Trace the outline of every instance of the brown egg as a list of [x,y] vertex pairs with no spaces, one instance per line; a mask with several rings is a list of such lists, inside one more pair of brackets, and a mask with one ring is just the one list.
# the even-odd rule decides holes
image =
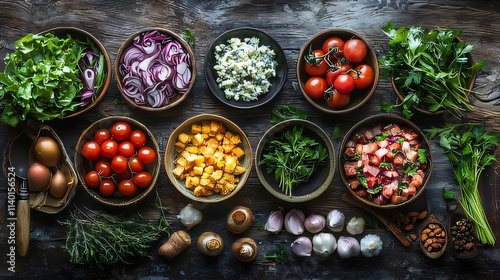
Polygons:
[[66,178],[64,174],[59,170],[57,170],[53,175],[50,183],[49,190],[50,195],[51,195],[55,198],[60,198],[64,196],[68,188],[68,183]]
[[28,188],[30,192],[38,192],[45,191],[48,187],[51,180],[51,173],[48,167],[38,162],[34,162],[36,163],[31,164],[27,172],[27,178]]

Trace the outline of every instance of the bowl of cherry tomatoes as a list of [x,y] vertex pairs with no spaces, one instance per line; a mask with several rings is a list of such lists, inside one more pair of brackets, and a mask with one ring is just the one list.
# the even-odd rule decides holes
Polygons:
[[78,141],[75,152],[75,166],[80,181],[87,192],[98,201],[108,206],[124,206],[133,204],[143,199],[154,189],[160,170],[159,146],[151,132],[141,123],[131,118],[119,116],[110,116],[102,119],[94,123],[83,132]]
[[346,113],[357,109],[366,103],[372,96],[377,86],[379,77],[379,69],[376,54],[365,38],[359,34],[350,30],[342,29],[327,29],[315,34],[303,45],[299,53],[297,63],[297,77],[299,86],[306,100],[318,109],[324,112],[333,114]]

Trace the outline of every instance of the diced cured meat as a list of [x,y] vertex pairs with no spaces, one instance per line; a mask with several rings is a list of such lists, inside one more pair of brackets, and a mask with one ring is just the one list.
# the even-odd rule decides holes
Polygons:
[[345,162],[344,164],[344,168],[345,172],[348,177],[355,177],[356,175],[356,170],[358,166],[358,164],[355,160],[354,162]]
[[402,132],[401,128],[396,124],[392,124],[388,130],[391,135],[394,136],[400,135]]
[[368,140],[372,140],[376,135],[376,133],[375,135],[372,129],[367,129],[364,134],[365,138]]
[[369,165],[365,165],[363,168],[363,173],[367,173],[374,177],[378,176],[379,172],[380,172],[380,168],[379,168],[375,166]]
[[354,190],[358,188],[360,186],[360,182],[357,180],[351,180],[349,183],[349,187]]
[[376,142],[373,142],[363,145],[363,148],[362,153],[375,153],[379,148],[378,143]]

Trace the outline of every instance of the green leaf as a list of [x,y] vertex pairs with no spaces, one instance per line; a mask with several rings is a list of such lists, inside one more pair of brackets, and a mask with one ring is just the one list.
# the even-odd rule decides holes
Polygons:
[[334,140],[336,140],[340,138],[341,134],[340,127],[337,125],[336,124],[332,133],[332,136]]
[[456,197],[454,193],[451,190],[444,188],[443,187],[442,192],[443,198],[446,200],[456,200]]

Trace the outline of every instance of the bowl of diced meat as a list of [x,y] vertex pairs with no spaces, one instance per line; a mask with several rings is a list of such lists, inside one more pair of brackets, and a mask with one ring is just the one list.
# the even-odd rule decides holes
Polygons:
[[415,201],[424,191],[432,172],[432,160],[429,142],[418,126],[408,120],[396,115],[388,114],[380,114],[367,118],[353,126],[345,136],[340,147],[339,166],[341,178],[350,193],[364,203],[370,206],[380,208],[397,208]]

